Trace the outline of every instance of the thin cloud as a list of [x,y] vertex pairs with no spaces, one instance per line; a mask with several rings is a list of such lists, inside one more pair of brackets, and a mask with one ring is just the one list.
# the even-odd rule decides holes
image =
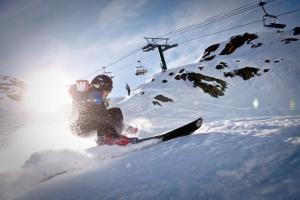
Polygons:
[[0,9],[0,19],[4,21],[22,14],[22,13],[31,11],[33,9],[37,6],[39,6],[45,0],[32,0],[30,1],[10,1],[4,8]]
[[114,30],[122,27],[126,24],[128,20],[138,17],[141,12],[141,8],[145,5],[148,0],[143,0],[139,1],[131,0],[123,1],[125,0],[113,0],[103,8],[100,12],[99,19],[99,23],[100,27],[104,32],[109,33]]

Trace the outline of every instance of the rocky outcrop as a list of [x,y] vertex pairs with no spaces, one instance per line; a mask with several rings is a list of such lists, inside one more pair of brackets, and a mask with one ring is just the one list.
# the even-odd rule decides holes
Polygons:
[[[235,70],[231,72],[224,72],[224,76],[226,77],[230,77],[232,78],[236,76],[238,76],[242,78],[244,79],[242,80],[248,80],[256,76],[260,76],[262,74],[258,73],[260,72],[260,69],[252,67],[243,67],[245,68],[240,68],[242,69]],[[265,73],[269,71],[269,69],[265,69],[264,71],[263,69],[263,73]]]
[[251,48],[257,48],[263,45],[260,41],[259,43],[255,44],[252,45]]
[[8,76],[1,76],[0,74],[0,99],[4,99],[6,97],[12,100],[17,101],[21,101],[25,90],[25,84],[24,82],[12,77]]
[[228,67],[227,63],[223,62],[220,62],[216,67],[216,69],[221,70],[222,69],[226,69],[224,68]]
[[198,87],[202,89],[205,93],[207,93],[213,97],[217,98],[224,95],[225,90],[227,87],[226,88],[227,83],[224,81],[223,80],[212,77],[207,76],[199,73],[194,73],[188,73],[187,76],[188,80],[193,82],[194,83],[194,87]]
[[287,38],[280,41],[284,42],[286,44],[296,41],[298,41],[298,39],[296,38]]
[[207,93],[213,97],[217,98],[224,95],[225,89],[227,88],[226,85],[227,85],[225,81],[212,77],[204,75],[200,73],[191,72],[191,73],[186,72],[186,73],[179,75],[176,76],[175,79],[178,80],[190,81],[193,82],[193,87],[198,87],[202,89],[205,93]]
[[163,95],[158,95],[153,98],[162,102],[173,102],[173,99],[167,97]]
[[154,105],[156,105],[163,106],[157,101],[152,101],[153,106]]
[[300,33],[300,27],[296,27],[292,30],[294,31],[293,35],[299,35]]
[[252,34],[246,33],[242,35],[238,35],[231,38],[229,42],[225,45],[225,47],[220,54],[221,55],[227,55],[231,54],[237,49],[243,45],[247,42],[248,45],[252,40],[253,40],[259,37],[255,34]]
[[218,49],[219,45],[220,44],[215,44],[213,45],[212,45],[205,49],[204,54],[202,57],[202,59],[203,59],[210,55],[210,53],[216,51]]
[[214,59],[215,57],[215,55],[211,55],[213,56],[205,57],[205,58],[200,60],[200,62],[206,61],[210,61]]

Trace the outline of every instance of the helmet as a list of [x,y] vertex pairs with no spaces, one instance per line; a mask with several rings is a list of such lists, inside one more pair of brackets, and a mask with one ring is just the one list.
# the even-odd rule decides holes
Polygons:
[[109,92],[111,92],[112,88],[113,88],[113,84],[112,80],[109,76],[101,74],[101,75],[96,76],[91,82],[92,88],[93,88],[99,91],[105,90]]

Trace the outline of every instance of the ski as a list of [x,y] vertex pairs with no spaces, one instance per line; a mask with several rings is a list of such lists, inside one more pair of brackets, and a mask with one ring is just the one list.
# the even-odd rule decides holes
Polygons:
[[153,139],[161,139],[162,141],[162,142],[170,140],[175,138],[189,135],[193,133],[201,127],[202,123],[202,118],[199,118],[185,125],[173,130],[167,132],[159,135],[147,138],[138,139],[137,143],[138,143]]
[[146,138],[134,138],[136,137],[131,138],[124,136],[118,137],[120,138],[104,137],[100,139],[102,140],[98,140],[97,144],[100,145],[114,145],[125,146],[129,144],[137,144],[146,141],[154,139],[160,139],[162,142],[170,140],[175,138],[184,136],[189,135],[193,133],[202,126],[202,118],[199,118],[185,125],[170,131],[168,131],[162,134]]

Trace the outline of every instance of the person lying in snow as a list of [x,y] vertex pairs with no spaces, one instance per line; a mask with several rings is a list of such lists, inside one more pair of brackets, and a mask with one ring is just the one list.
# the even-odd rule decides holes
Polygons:
[[[107,97],[111,92],[113,87],[113,83],[111,78],[102,74],[95,77],[91,82],[91,84],[85,80],[81,80],[77,81],[77,84],[70,86],[69,92],[73,100],[73,108],[75,115],[75,120],[72,122],[71,127],[72,131],[78,135],[86,135],[93,130],[97,130],[97,144],[99,145],[106,144],[111,145],[115,144],[120,145],[126,145],[130,143],[137,143],[138,138],[129,138],[123,135],[122,136],[123,126],[123,115],[121,109],[116,107],[108,109],[106,103]],[[137,128],[129,127],[132,132],[137,132]]]

